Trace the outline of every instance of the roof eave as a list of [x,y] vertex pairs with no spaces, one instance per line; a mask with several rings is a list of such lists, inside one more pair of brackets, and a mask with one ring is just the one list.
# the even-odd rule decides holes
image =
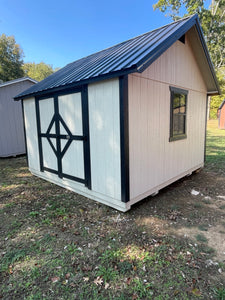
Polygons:
[[111,72],[106,74],[104,74],[94,77],[78,81],[73,83],[60,86],[49,89],[43,90],[38,92],[30,93],[29,94],[20,96],[20,95],[14,97],[14,101],[24,100],[25,99],[38,96],[42,96],[54,93],[54,92],[58,92],[63,90],[75,88],[84,85],[97,82],[100,81],[113,78],[122,76],[130,74],[138,71],[136,65],[134,65],[129,68],[123,70]]
[[170,36],[152,52],[148,55],[144,57],[141,61],[138,62],[137,67],[139,73],[141,73],[145,70],[161,55],[170,47],[180,38],[190,29],[194,26],[196,26],[197,31],[199,35],[200,39],[206,58],[208,62],[209,66],[215,85],[215,91],[209,93],[213,93],[213,95],[220,95],[221,91],[218,83],[213,64],[211,60],[207,46],[204,37],[201,27],[199,19],[197,15],[192,16],[187,22],[172,35]]

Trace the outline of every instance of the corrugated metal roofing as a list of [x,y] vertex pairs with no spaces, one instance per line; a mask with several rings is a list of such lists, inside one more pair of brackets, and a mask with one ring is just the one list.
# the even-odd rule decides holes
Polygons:
[[141,72],[157,58],[188,30],[194,25],[199,23],[197,15],[195,15],[180,20],[164,26],[121,43],[71,63],[19,95],[14,98],[19,99],[29,96],[27,95],[36,95],[48,90],[55,89],[66,86],[68,87],[90,82],[92,80],[102,79],[117,76],[134,72]]

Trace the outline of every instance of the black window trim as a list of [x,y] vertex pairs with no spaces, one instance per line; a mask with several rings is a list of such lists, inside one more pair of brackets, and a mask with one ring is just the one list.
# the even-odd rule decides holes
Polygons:
[[[178,140],[186,139],[187,137],[187,112],[188,90],[186,90],[179,88],[170,86],[169,88],[170,90],[170,133],[169,142],[175,141]],[[184,134],[176,135],[174,137],[173,132],[173,98],[175,93],[177,93],[185,95],[186,103],[186,111],[185,116],[186,114],[185,121],[185,132]]]

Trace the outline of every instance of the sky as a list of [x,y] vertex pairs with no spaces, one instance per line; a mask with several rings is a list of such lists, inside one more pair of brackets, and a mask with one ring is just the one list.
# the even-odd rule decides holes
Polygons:
[[51,65],[55,68],[62,67],[71,62],[83,57],[114,45],[121,42],[159,27],[171,22],[172,20],[159,11],[154,11],[152,6],[158,0],[114,0],[110,1],[96,0],[54,0],[0,0],[0,34],[14,35],[17,43],[22,47],[24,54],[24,62],[33,62],[37,63],[44,62]]

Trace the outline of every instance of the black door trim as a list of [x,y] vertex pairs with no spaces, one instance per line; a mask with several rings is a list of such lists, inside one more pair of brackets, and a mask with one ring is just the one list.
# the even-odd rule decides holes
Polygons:
[[[71,90],[71,89],[66,90],[63,92],[57,93],[43,97],[36,97],[35,100],[37,126],[38,146],[39,150],[40,166],[40,172],[46,171],[57,175],[61,178],[65,178],[82,183],[90,189],[91,189],[90,151],[89,132],[88,102],[88,93],[87,86],[83,86],[82,88],[76,89]],[[70,131],[65,122],[60,115],[59,110],[58,97],[62,95],[72,94],[81,92],[82,113],[83,135],[73,135]],[[74,140],[83,141],[84,170],[84,179],[78,177],[63,173],[62,166],[62,159],[67,150],[71,144]],[[46,133],[41,132],[40,113],[40,109],[39,102],[48,98],[52,98],[54,103],[54,114],[47,129]],[[43,160],[43,155],[42,138],[47,138],[50,145],[57,158],[57,170],[45,167]],[[61,134],[60,131],[60,121],[68,134]],[[61,147],[61,139],[65,139],[69,141],[66,144],[62,150]],[[56,149],[54,146],[50,138],[56,138]],[[51,129],[55,123],[55,133],[50,133]]]

